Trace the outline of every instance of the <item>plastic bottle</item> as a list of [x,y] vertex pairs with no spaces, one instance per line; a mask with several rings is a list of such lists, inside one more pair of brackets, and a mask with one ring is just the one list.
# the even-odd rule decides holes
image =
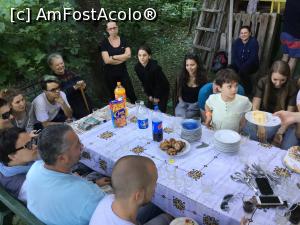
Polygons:
[[128,115],[128,110],[126,106],[126,92],[125,88],[121,85],[121,82],[117,82],[117,86],[114,91],[115,97],[116,100],[120,100],[121,97],[124,101],[125,105],[126,118]]
[[137,111],[137,118],[138,128],[141,129],[147,129],[148,127],[148,111],[146,107],[145,108],[144,103],[145,102],[141,101]]
[[121,85],[121,82],[117,82],[117,86],[114,91],[116,101],[117,100],[119,100],[119,98],[123,98],[126,104],[126,92],[125,88]]
[[152,116],[152,128],[153,140],[158,142],[162,141],[163,137],[163,131],[162,120],[162,116],[157,105],[156,106],[155,104],[154,109]]

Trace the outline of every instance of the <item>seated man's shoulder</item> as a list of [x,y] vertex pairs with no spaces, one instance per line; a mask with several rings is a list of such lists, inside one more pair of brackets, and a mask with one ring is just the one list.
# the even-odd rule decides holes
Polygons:
[[113,225],[117,224],[120,225],[129,225],[133,224],[129,222],[122,219],[113,212],[111,208],[112,204],[114,200],[114,195],[108,195],[100,201],[92,216],[91,220],[89,225],[98,225],[102,224]]
[[37,106],[35,105],[43,104],[45,101],[45,95],[46,94],[42,93],[40,94],[33,99],[32,104],[32,105]]

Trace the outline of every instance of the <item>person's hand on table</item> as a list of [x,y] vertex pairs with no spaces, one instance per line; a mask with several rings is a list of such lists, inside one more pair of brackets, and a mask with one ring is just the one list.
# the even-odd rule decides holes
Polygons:
[[266,137],[267,139],[266,134],[266,128],[262,126],[258,126],[257,129],[257,136],[259,141],[263,143],[266,142]]
[[104,178],[96,179],[95,182],[99,187],[107,185],[110,185],[111,183],[111,179],[108,177],[102,177]]

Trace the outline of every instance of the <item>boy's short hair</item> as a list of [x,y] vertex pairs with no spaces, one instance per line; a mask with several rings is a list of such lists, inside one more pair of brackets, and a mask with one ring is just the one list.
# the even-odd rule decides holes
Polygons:
[[218,71],[216,75],[215,84],[221,87],[224,83],[239,82],[239,78],[237,74],[234,70],[227,68],[226,69],[222,69]]
[[61,84],[57,77],[53,75],[44,75],[42,78],[41,82],[41,86],[42,90],[47,90],[47,84],[49,83],[53,83],[53,82],[58,84],[60,86]]

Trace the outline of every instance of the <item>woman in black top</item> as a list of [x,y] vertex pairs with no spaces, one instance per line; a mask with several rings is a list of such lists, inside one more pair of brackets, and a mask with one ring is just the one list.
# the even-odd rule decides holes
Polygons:
[[197,102],[198,98],[199,91],[202,86],[207,83],[207,77],[205,71],[201,62],[199,58],[196,54],[187,54],[185,57],[182,71],[179,77],[177,82],[177,86],[178,90],[177,89],[178,99],[179,103],[177,105],[175,109],[175,116],[178,116],[186,118],[200,117],[200,110]]
[[144,91],[148,98],[148,107],[152,109],[154,104],[158,104],[159,108],[162,112],[166,112],[169,93],[169,83],[166,77],[161,68],[158,64],[156,60],[151,59],[151,49],[147,46],[141,46],[138,50],[138,58],[139,62],[135,66],[135,71],[142,84]]
[[126,94],[129,99],[131,103],[135,103],[136,99],[136,96],[132,85],[131,80],[127,71],[126,62],[131,56],[131,52],[130,48],[127,44],[126,40],[118,35],[118,27],[116,22],[108,22],[106,26],[107,26],[107,30],[109,37],[102,42],[100,48],[101,53],[104,63],[105,63],[104,70],[109,91],[110,91],[111,99],[114,99],[114,90],[117,86],[117,82],[121,82],[122,86],[126,89]]

